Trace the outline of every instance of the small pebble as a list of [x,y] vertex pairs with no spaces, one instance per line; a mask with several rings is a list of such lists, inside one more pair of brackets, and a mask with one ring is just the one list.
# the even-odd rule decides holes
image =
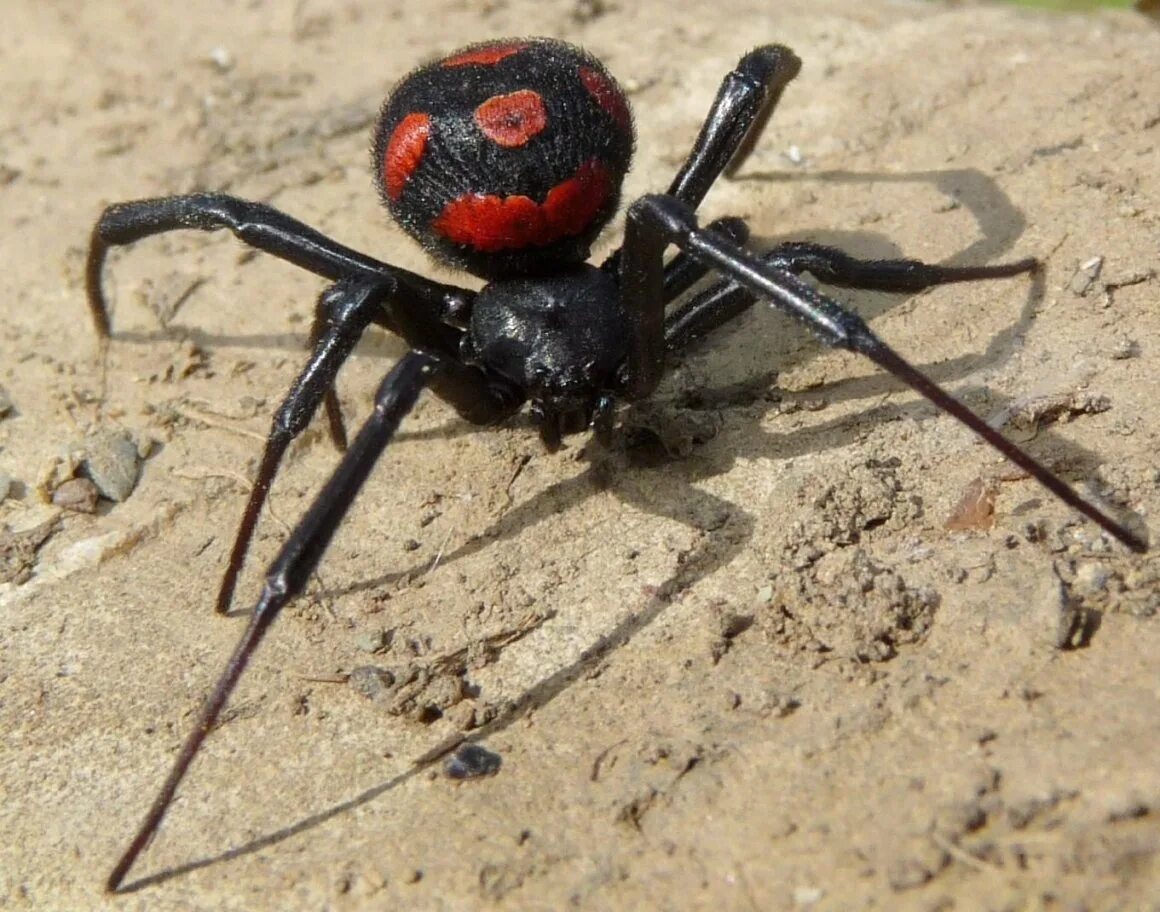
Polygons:
[[444,763],[444,772],[448,778],[459,780],[475,779],[493,775],[498,772],[502,764],[501,756],[488,750],[477,744],[468,743],[460,746]]
[[1079,264],[1069,283],[1069,289],[1078,297],[1085,297],[1100,275],[1104,261],[1104,257],[1096,255]]
[[386,632],[382,630],[376,630],[374,631],[365,631],[358,634],[355,639],[356,646],[360,651],[372,654],[382,652],[385,648],[387,644],[387,639]]
[[80,469],[92,482],[103,497],[114,502],[122,502],[132,493],[139,476],[141,459],[137,445],[125,430],[109,430],[96,433],[85,438],[83,445],[83,457]]
[[1096,563],[1088,563],[1081,566],[1076,573],[1073,583],[1073,587],[1080,595],[1089,596],[1098,596],[1106,591],[1109,579],[1109,573],[1106,567]]
[[233,55],[227,48],[220,46],[216,46],[210,50],[207,56],[209,61],[222,72],[226,72],[233,68],[234,64],[234,59]]
[[395,682],[395,677],[389,670],[376,666],[361,666],[351,671],[349,679],[349,684],[362,695],[372,700],[384,698]]
[[99,492],[95,484],[87,478],[75,478],[64,481],[52,492],[52,501],[54,505],[73,512],[90,514],[95,512],[100,496]]

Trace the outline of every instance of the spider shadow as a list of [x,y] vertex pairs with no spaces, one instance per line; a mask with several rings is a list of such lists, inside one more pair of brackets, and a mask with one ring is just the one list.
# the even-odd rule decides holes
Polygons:
[[855,171],[845,169],[811,172],[749,172],[733,177],[734,182],[789,183],[800,185],[809,183],[838,184],[902,184],[927,183],[936,191],[966,208],[972,215],[979,229],[979,238],[946,260],[947,265],[968,265],[985,263],[1009,252],[1026,228],[1026,219],[994,179],[974,167],[923,171],[889,172]]
[[[658,511],[686,523],[693,522],[701,534],[669,579],[651,591],[643,606],[627,614],[570,663],[530,687],[491,721],[462,739],[474,744],[500,733],[540,707],[546,706],[575,682],[589,675],[608,654],[618,649],[655,621],[681,592],[733,560],[754,533],[753,516],[714,496],[686,484],[682,510],[665,509],[683,500],[669,497],[662,504],[642,493],[641,486],[619,483],[615,480],[635,476],[633,472],[614,474],[599,456],[585,472],[538,494],[504,514],[489,530],[443,558],[446,564],[475,552],[499,538],[509,537],[552,515],[561,502],[575,505],[596,491],[605,489],[611,477],[618,492],[628,501],[644,509]],[[443,754],[429,754],[413,762],[413,767],[344,801],[280,829],[223,852],[140,878],[121,886],[120,893],[134,892],[218,863],[249,855],[308,831],[394,790],[439,762]],[[362,583],[344,590],[348,592],[373,587],[376,583]]]
[[[696,480],[717,475],[735,461],[740,452],[719,447],[706,458],[682,460],[677,464],[690,466],[676,495],[659,501],[643,493],[641,484],[625,484],[621,479],[639,480],[632,469],[613,477],[614,491],[637,507],[687,523],[692,519],[701,536],[678,564],[673,574],[646,598],[643,605],[624,616],[608,631],[586,648],[577,659],[532,685],[493,720],[463,738],[464,743],[480,743],[502,732],[549,703],[581,679],[587,678],[609,654],[623,647],[656,620],[676,598],[699,581],[731,563],[753,536],[755,525],[753,515],[692,485]],[[252,854],[309,831],[381,797],[429,770],[444,755],[431,753],[415,761],[409,769],[328,808],[237,847],[144,877],[123,886],[121,892],[130,893],[215,864]],[[579,475],[540,492],[507,512],[493,525],[441,559],[447,565],[534,526],[563,508],[576,505],[607,485],[607,466],[597,463]],[[778,441],[779,455],[813,452],[815,435],[831,437],[838,426],[849,427],[851,420],[847,416],[795,436],[798,444],[791,448]],[[419,568],[347,587],[343,593],[372,588],[400,575],[424,573],[426,568]],[[859,422],[894,419],[898,411],[885,407],[870,410]],[[761,453],[769,455],[767,441]],[[849,443],[858,435],[852,431]]]
[[[897,173],[838,170],[800,174],[781,172],[761,172],[739,175],[735,181],[840,184],[925,184],[971,213],[980,235],[966,247],[944,260],[942,266],[984,265],[1009,255],[1026,228],[1027,220],[992,177],[972,168]],[[1019,313],[1007,328],[990,338],[982,354],[966,355],[931,365],[915,365],[940,384],[951,383],[972,373],[1001,365],[1017,350],[1045,296],[1045,283],[1042,269],[1031,275],[1030,290]],[[913,255],[882,234],[821,229],[797,233],[792,237],[763,238],[754,246],[761,250],[782,241],[806,239],[836,247],[864,259],[890,259]],[[827,289],[868,322],[925,294],[900,294],[844,289]],[[810,333],[789,319],[780,320],[777,332],[788,340],[777,354],[779,368],[783,370],[819,350]],[[885,373],[865,380],[843,384],[845,399],[877,396],[903,388],[901,383]],[[755,333],[743,325],[726,327],[720,337],[735,343],[745,338],[768,338],[768,333]]]
[[[736,181],[843,184],[905,184],[923,182],[970,212],[980,235],[967,246],[942,262],[954,266],[980,265],[1008,258],[1026,227],[1026,218],[993,178],[974,168],[962,168],[898,173],[837,170],[800,174],[789,172],[755,172],[737,176]],[[763,349],[766,339],[776,338],[778,347],[771,357],[781,371],[797,366],[824,350],[807,330],[778,312],[755,307],[743,318],[727,325],[708,339],[695,341],[681,357],[712,362],[727,359],[757,361],[754,351]],[[928,364],[913,362],[921,372],[945,387],[1001,367],[1019,350],[1044,300],[1047,286],[1043,268],[1029,275],[1027,296],[1013,320],[988,338],[982,351]],[[866,424],[905,418],[915,420],[937,413],[937,409],[923,398],[908,405],[875,407],[855,417],[847,416],[790,434],[777,434],[773,447],[782,459],[852,445]],[[845,379],[812,387],[804,397],[833,403],[879,398],[908,388],[891,374],[877,371],[860,378]],[[869,259],[890,259],[909,255],[892,240],[876,233],[820,230],[804,232],[806,238]],[[829,288],[825,290],[868,321],[921,298],[930,292],[903,294]],[[1105,461],[1097,454],[1054,435],[1040,434],[1037,443],[1020,444],[1034,454],[1048,445],[1075,478],[1090,475]],[[999,413],[1015,400],[997,395],[983,384],[957,388],[954,394],[977,412]],[[746,457],[768,456],[772,436],[754,426],[734,453]],[[792,236],[762,238],[754,246],[761,250],[787,240],[802,240],[803,232]],[[729,390],[697,390],[702,399],[729,398]],[[757,384],[738,384],[753,399],[762,391]],[[711,377],[715,371],[711,365],[702,371]],[[687,389],[677,396],[690,397]]]

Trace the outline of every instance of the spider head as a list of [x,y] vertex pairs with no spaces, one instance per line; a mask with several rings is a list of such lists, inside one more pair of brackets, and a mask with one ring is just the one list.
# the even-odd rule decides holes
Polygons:
[[436,258],[487,279],[553,274],[586,261],[593,241],[616,210],[634,146],[633,120],[624,93],[601,63],[581,49],[556,40],[539,38],[477,44],[412,72],[396,88],[382,108],[374,144],[374,169],[383,201],[397,222]]
[[526,392],[535,414],[554,423],[563,422],[563,434],[582,430],[602,397],[617,388],[617,371],[627,355],[628,325],[622,310],[615,281],[608,273],[589,265],[581,265],[549,277],[512,279],[490,283],[476,295],[463,344],[463,359],[504,376]]

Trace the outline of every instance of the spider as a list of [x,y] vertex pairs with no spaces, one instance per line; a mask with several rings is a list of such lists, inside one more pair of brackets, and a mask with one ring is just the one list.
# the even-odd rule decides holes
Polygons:
[[[825,344],[863,354],[963,423],[1061,499],[1136,552],[1146,550],[1145,540],[1092,504],[894,352],[860,319],[802,278],[804,272],[830,285],[908,293],[945,283],[1012,277],[1038,268],[1034,258],[996,265],[953,267],[907,259],[860,260],[832,247],[806,242],[783,243],[760,255],[745,249],[748,227],[739,218],[721,218],[701,228],[694,212],[714,182],[742,159],[801,63],[791,49],[773,44],[750,51],[724,79],[689,154],[665,193],[644,195],[628,207],[622,246],[597,266],[587,262],[591,245],[616,210],[636,140],[626,95],[602,64],[587,52],[558,40],[531,37],[474,44],[405,76],[382,106],[373,144],[373,167],[383,202],[399,224],[434,257],[486,281],[479,292],[438,282],[356,252],[269,206],[221,194],[201,193],[121,203],[107,207],[94,227],[87,264],[88,301],[98,334],[107,340],[111,327],[100,281],[108,249],[176,229],[230,230],[242,241],[330,280],[316,307],[309,358],[277,411],[218,593],[216,611],[227,611],[262,507],[286,449],[322,405],[344,456],[267,570],[262,592],[238,644],[140,828],[106,881],[114,892],[160,825],[179,784],[265,633],[284,606],[301,593],[369,473],[425,387],[474,425],[496,424],[528,404],[543,443],[552,452],[566,436],[589,429],[606,441],[612,430],[617,402],[642,400],[655,392],[668,355],[734,319],[760,299],[805,324]],[[373,412],[348,446],[334,388],[335,375],[372,323],[399,335],[410,349],[385,376],[375,394]],[[712,272],[718,279],[695,294],[686,294]]]

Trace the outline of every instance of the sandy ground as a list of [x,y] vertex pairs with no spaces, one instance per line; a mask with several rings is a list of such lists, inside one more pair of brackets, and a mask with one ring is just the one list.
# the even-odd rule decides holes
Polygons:
[[[319,281],[218,235],[172,234],[112,256],[106,278],[117,334],[102,368],[80,285],[88,229],[106,202],[206,188],[269,201],[354,246],[412,269],[433,269],[380,211],[366,173],[368,136],[381,96],[410,67],[469,41],[508,34],[556,34],[597,52],[631,91],[641,137],[627,196],[668,185],[722,76],[751,44],[779,40],[798,50],[806,65],[739,178],[716,187],[702,213],[750,218],[757,244],[812,237],[867,255],[978,263],[1035,255],[1047,264],[1041,276],[953,287],[911,297],[843,292],[888,340],[1076,485],[1106,498],[1143,530],[1160,508],[1160,315],[1160,32],[1127,15],[1073,18],[964,6],[736,0],[707,4],[490,2],[54,3],[8,0],[0,47],[0,387],[0,470],[9,477],[0,562],[0,906],[6,909],[1160,909],[1159,557],[1129,555],[895,381],[760,309],[675,363],[655,403],[628,411],[619,452],[593,461],[583,438],[548,456],[524,420],[481,433],[428,397],[377,471],[322,566],[318,583],[275,627],[121,898],[101,891],[245,621],[212,615],[211,601],[270,416],[297,365]],[[37,482],[69,474],[60,456],[92,431],[124,428],[152,448],[134,494],[89,516],[43,504]],[[293,448],[243,579],[239,609],[253,602],[262,568],[337,457],[320,428]],[[498,775],[461,784],[416,759],[463,732],[503,758]],[[368,340],[340,379],[343,404],[355,422],[400,345],[381,335]],[[974,483],[993,493],[995,514],[952,532],[946,523]],[[374,700],[342,681],[368,664],[393,675]]]

